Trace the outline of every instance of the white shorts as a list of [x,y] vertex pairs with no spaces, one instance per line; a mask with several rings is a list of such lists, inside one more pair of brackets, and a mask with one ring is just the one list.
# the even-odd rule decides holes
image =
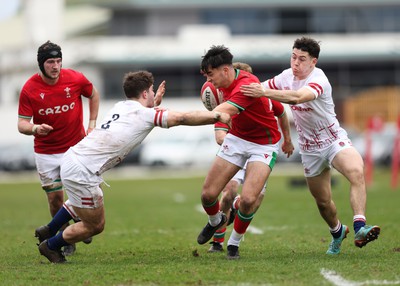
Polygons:
[[60,163],[62,156],[63,158],[64,153],[56,154],[43,154],[35,153],[35,158],[36,166],[40,179],[42,187],[47,193],[58,191],[62,191],[62,185],[60,175]]
[[61,176],[63,185],[71,205],[76,207],[93,209],[103,205],[103,193],[100,186],[103,181],[102,177],[92,173],[76,159],[72,152],[67,151],[62,159],[61,168]]
[[275,144],[262,145],[247,141],[228,133],[225,137],[223,142],[216,156],[218,156],[227,161],[240,167],[240,168],[244,168],[247,161],[250,162],[259,161],[264,163],[269,166],[272,170],[275,164],[277,156],[279,152],[279,142]]
[[[245,178],[245,174],[247,162],[246,163],[245,167],[239,170],[234,176],[231,180],[233,180],[240,184],[241,185],[243,185]],[[262,189],[261,193],[264,194],[266,190],[267,182],[264,185],[263,189]]]
[[346,137],[342,137],[344,138],[339,139],[334,142],[329,146],[321,149],[315,149],[311,151],[300,150],[300,152],[304,169],[304,173],[305,177],[314,177],[320,175],[324,169],[332,169],[332,162],[337,153],[345,149],[353,147],[350,139]]

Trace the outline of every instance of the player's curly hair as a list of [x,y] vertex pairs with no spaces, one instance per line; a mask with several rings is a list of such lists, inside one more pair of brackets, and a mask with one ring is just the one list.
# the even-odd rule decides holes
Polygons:
[[125,74],[123,81],[123,89],[126,97],[129,98],[139,98],[140,94],[144,91],[149,89],[154,83],[154,77],[151,72],[145,71],[138,71],[136,72],[130,72]]
[[305,52],[308,52],[310,56],[318,59],[319,58],[320,48],[320,43],[313,39],[308,37],[303,37],[296,39],[293,46],[293,50],[295,48]]

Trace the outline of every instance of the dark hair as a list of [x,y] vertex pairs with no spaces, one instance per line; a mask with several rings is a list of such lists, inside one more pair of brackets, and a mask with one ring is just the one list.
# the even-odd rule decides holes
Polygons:
[[318,42],[315,40],[311,38],[305,37],[301,37],[303,38],[296,39],[293,46],[293,50],[295,48],[301,50],[305,52],[308,52],[310,56],[318,59],[319,58],[320,48],[320,42]]
[[38,48],[37,55],[37,59],[39,67],[42,72],[45,76],[47,76],[44,69],[44,63],[47,59],[52,58],[61,58],[62,60],[62,56],[61,47],[56,44],[52,43],[51,41],[47,41]]
[[124,92],[127,98],[139,98],[140,93],[144,91],[149,89],[154,83],[154,79],[153,74],[147,71],[138,71],[136,72],[130,72],[126,74],[125,75],[123,81],[123,86]]
[[218,46],[213,45],[202,58],[201,66],[201,70],[203,73],[207,73],[210,69],[216,68],[222,65],[232,65],[232,62],[233,56],[230,52],[228,48],[222,45]]

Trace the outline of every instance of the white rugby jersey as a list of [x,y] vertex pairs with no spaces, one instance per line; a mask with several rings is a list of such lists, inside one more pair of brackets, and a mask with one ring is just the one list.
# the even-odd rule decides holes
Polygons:
[[114,107],[110,110],[101,123],[89,134],[77,144],[70,149],[78,161],[94,174],[100,175],[113,167],[122,161],[130,152],[134,148],[142,142],[155,126],[164,128],[168,128],[167,121],[168,111],[155,108],[147,108],[138,102],[133,100],[127,100],[116,103]]
[[293,115],[294,121],[299,137],[299,146],[304,150],[312,150],[327,147],[333,142],[343,137],[347,137],[347,133],[340,125],[336,117],[332,95],[332,88],[325,74],[321,69],[315,68],[306,79],[296,81],[291,68],[285,70],[280,74],[262,83],[265,88],[280,90],[298,90],[303,87],[310,89],[315,94],[315,99],[311,101],[295,105],[290,105]]

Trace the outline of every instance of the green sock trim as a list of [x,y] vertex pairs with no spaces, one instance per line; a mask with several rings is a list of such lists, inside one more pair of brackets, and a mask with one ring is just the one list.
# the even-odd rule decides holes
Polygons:
[[221,233],[217,233],[217,231],[214,235],[215,238],[224,238],[225,236],[225,232]]
[[56,187],[51,189],[45,190],[46,193],[49,193],[58,191],[62,190],[62,186],[58,186],[60,187]]
[[203,206],[206,207],[211,207],[215,205],[218,201],[218,199],[216,200],[212,203],[209,205],[207,205],[203,203]]
[[240,211],[239,209],[238,212],[239,213],[237,213],[240,220],[245,221],[251,221],[253,219],[254,215],[254,213],[252,213],[248,215],[243,215]]

